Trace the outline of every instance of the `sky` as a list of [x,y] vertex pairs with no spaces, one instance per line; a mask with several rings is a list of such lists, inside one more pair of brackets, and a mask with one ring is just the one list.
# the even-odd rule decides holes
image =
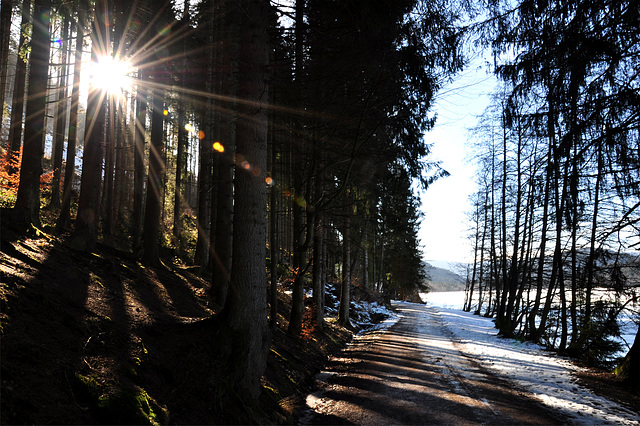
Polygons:
[[463,72],[454,77],[452,81],[444,86],[437,95],[437,100],[432,110],[437,116],[436,126],[425,137],[426,142],[432,145],[432,153],[428,160],[441,162],[441,166],[452,175],[435,181],[427,190],[419,193],[422,203],[421,211],[424,215],[419,233],[425,260],[435,266],[446,267],[448,263],[469,263],[473,260],[472,243],[467,237],[471,225],[466,215],[471,209],[470,197],[475,189],[476,168],[471,157],[470,143],[474,138],[471,130],[489,103],[490,95],[493,91],[497,82],[494,76],[488,70],[486,63],[489,59],[486,54],[478,54]]

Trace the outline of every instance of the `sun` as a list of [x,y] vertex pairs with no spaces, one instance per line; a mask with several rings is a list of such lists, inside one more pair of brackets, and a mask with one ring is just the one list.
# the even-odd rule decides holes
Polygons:
[[132,67],[130,62],[126,60],[109,56],[100,56],[97,62],[92,62],[91,71],[91,81],[93,86],[98,89],[111,94],[117,95],[123,92],[127,92],[131,91],[132,79],[130,75],[132,71]]

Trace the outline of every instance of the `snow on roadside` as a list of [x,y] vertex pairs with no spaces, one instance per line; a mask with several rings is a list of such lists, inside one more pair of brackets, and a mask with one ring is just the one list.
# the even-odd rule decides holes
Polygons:
[[454,336],[454,340],[460,347],[461,351],[474,356],[482,365],[507,377],[518,386],[529,392],[541,402],[566,416],[566,421],[575,424],[610,424],[639,425],[640,415],[618,404],[596,395],[589,390],[579,385],[571,373],[581,369],[568,360],[546,352],[541,346],[516,340],[498,337],[493,320],[464,312],[460,308],[462,302],[452,301],[451,295],[431,293],[423,296],[429,306],[435,310],[435,315],[440,317]]

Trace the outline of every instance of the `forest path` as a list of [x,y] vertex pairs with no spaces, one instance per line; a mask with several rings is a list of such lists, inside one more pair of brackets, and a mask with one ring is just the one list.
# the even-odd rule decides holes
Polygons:
[[309,408],[299,420],[300,424],[448,424],[462,425],[485,424],[563,424],[559,417],[514,388],[513,384],[482,367],[473,357],[462,352],[453,335],[434,308],[425,305],[404,304],[395,306],[401,313],[401,319],[392,327],[384,331],[357,336],[339,358],[334,358],[328,370],[318,375],[318,390],[306,398]]

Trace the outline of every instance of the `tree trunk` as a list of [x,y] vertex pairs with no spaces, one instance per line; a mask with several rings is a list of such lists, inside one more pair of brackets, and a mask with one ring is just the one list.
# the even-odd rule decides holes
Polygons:
[[105,156],[103,188],[102,213],[103,226],[102,227],[103,236],[112,237],[113,233],[113,223],[114,217],[113,213],[114,199],[115,148],[115,140],[116,136],[115,121],[118,114],[118,106],[107,92],[107,122],[105,128],[106,137],[105,138]]
[[348,201],[344,211],[343,244],[342,275],[342,281],[340,298],[339,313],[338,321],[342,326],[349,327],[351,326],[349,313],[350,305],[350,296],[351,276],[350,272],[351,258],[351,251],[350,240],[351,236],[350,227],[351,206]]
[[[0,117],[3,116],[8,66],[10,31],[12,16],[12,0],[1,0],[0,21],[0,28],[2,28],[2,35],[0,39]],[[0,132],[2,128],[4,120],[0,120]]]
[[230,288],[225,309],[226,323],[232,331],[231,366],[231,380],[236,394],[256,402],[260,392],[260,380],[265,369],[270,340],[267,319],[265,256],[266,230],[266,188],[265,181],[268,125],[265,105],[268,99],[267,81],[269,4],[268,0],[242,0],[240,6],[245,15],[242,21],[238,97],[245,101],[239,108],[237,127],[237,152],[242,155],[247,163],[237,173],[235,179],[236,194],[234,210],[233,257]]
[[[280,242],[278,238],[278,229],[277,188],[274,181],[275,175],[275,166],[277,157],[277,153],[274,144],[273,132],[270,136],[271,142],[270,146],[271,154],[271,170],[270,175],[271,179],[270,186],[270,210],[269,215],[270,225],[269,229],[270,233],[269,237],[270,259],[270,326],[273,328],[277,326],[278,304],[278,266],[279,248]],[[271,116],[269,121],[273,121],[273,116]],[[270,131],[275,127],[272,124]]]
[[[100,190],[102,179],[102,170],[103,152],[102,145],[105,119],[106,99],[101,90],[90,85],[87,106],[81,187],[78,205],[78,212],[73,235],[73,244],[81,250],[91,250],[96,244],[98,233],[98,219],[100,215]],[[104,38],[108,36],[106,21],[107,11],[105,0],[97,0],[95,6],[96,12],[92,27],[92,62],[97,64],[100,47],[108,44]]]
[[78,1],[76,0],[75,4],[75,8],[78,14],[78,20],[76,24],[76,40],[74,64],[74,78],[71,96],[71,103],[69,111],[69,124],[66,161],[61,209],[56,225],[57,230],[61,230],[69,225],[72,193],[75,174],[75,161],[77,140],[78,136],[77,132],[78,120],[79,93],[84,33],[84,13],[78,5]]
[[[223,151],[216,154],[219,163],[217,189],[215,243],[215,261],[212,266],[212,289],[214,293],[212,298],[218,306],[224,306],[227,295],[232,262],[234,198],[234,177],[236,149],[236,127],[234,113],[237,107],[234,101],[222,101],[219,116],[219,138]],[[225,34],[224,40],[218,40],[222,45],[221,62],[224,73],[220,77],[220,91],[226,99],[236,99],[238,80],[237,74],[239,45],[239,22],[241,18],[235,2],[231,1],[224,1],[222,7],[224,19],[223,30],[219,32]]]
[[49,0],[36,0],[34,7],[34,17],[32,35],[29,80],[24,136],[24,145],[19,184],[15,209],[17,218],[27,230],[31,225],[40,226],[40,177],[42,173],[43,145],[45,126],[46,101],[50,50],[50,24],[48,17],[51,12],[51,4]]
[[[183,229],[183,192],[182,187],[183,177],[185,170],[185,154],[188,135],[185,128],[186,122],[186,110],[187,96],[182,92],[178,92],[178,135],[175,182],[174,199],[173,238],[179,253],[181,254],[184,248]],[[187,87],[187,55],[189,37],[185,36],[183,40],[182,49],[182,55],[183,55],[180,73],[181,85]],[[184,6],[182,20],[182,25],[186,28],[189,24],[189,1],[185,1]]]
[[[200,162],[199,160],[197,225],[198,235],[194,259],[194,263],[204,269],[208,267],[210,256],[210,234],[212,222],[212,208],[211,210],[213,184],[212,179],[213,152],[214,134],[214,100],[208,95],[205,108],[202,112],[202,120],[204,124],[204,137],[200,139],[199,146]],[[205,86],[207,93],[214,93],[214,70],[215,66],[214,59],[214,29],[212,19],[208,30],[209,34],[208,45],[206,49],[207,61],[207,72]],[[213,16],[213,4],[210,4],[209,16]]]
[[478,253],[480,237],[480,204],[478,199],[476,206],[475,218],[476,226],[475,234],[474,257],[471,279],[469,283],[469,290],[465,297],[465,303],[463,309],[466,313],[471,311],[472,302],[473,298],[473,293],[475,288],[477,268],[478,257]]
[[55,110],[55,119],[53,139],[53,176],[51,192],[51,198],[49,206],[53,208],[60,208],[60,181],[62,164],[65,129],[67,113],[67,67],[69,55],[68,41],[70,37],[69,28],[69,19],[67,9],[63,7],[62,10],[63,27],[61,36],[62,40],[61,70],[59,78],[58,95]]
[[143,262],[149,265],[156,266],[161,265],[159,253],[160,223],[162,209],[162,201],[164,190],[163,184],[164,166],[164,159],[163,155],[164,149],[164,121],[163,117],[164,105],[164,90],[157,88],[153,89],[152,102],[151,143],[150,147],[146,202],[142,237],[143,241]]
[[314,236],[313,261],[313,304],[315,308],[315,316],[314,321],[319,332],[324,328],[324,296],[325,278],[323,250],[324,240],[324,215],[321,213],[316,213],[314,226],[315,228]]
[[148,92],[145,87],[146,76],[142,71],[138,71],[138,78],[136,104],[136,121],[134,139],[134,197],[133,204],[132,237],[132,244],[134,251],[139,248],[142,236],[143,223],[145,199],[144,187],[145,171],[145,147],[146,143],[145,139],[148,101],[147,100]]
[[621,372],[624,377],[625,382],[631,386],[636,390],[640,390],[640,331],[638,331],[635,337],[634,342],[624,360],[622,366],[617,369],[617,372]]
[[[25,101],[25,91],[27,64],[19,54],[16,63],[16,73],[14,83],[12,104],[9,132],[9,148],[12,153],[16,154],[20,151],[22,136],[23,117]],[[31,0],[24,0],[22,4],[21,23],[21,29],[25,28],[29,23],[31,15]],[[26,43],[25,31],[20,30],[19,48]],[[18,171],[11,168],[7,171],[12,175]]]

